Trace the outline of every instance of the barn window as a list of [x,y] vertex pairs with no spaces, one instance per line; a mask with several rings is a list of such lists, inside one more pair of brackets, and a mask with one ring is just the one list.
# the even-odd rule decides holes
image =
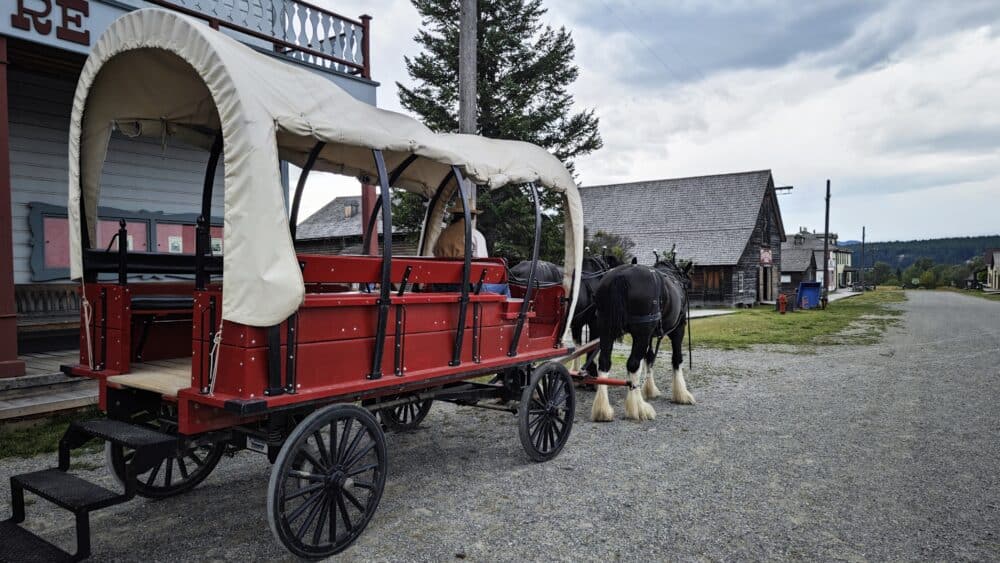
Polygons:
[[742,295],[745,293],[744,282],[744,271],[739,271],[735,277],[734,284],[737,288],[738,294]]

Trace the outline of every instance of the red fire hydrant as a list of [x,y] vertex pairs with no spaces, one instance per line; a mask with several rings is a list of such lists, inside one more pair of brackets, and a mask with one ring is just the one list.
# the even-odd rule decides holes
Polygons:
[[778,296],[778,305],[780,314],[785,314],[787,309],[787,297],[784,293]]

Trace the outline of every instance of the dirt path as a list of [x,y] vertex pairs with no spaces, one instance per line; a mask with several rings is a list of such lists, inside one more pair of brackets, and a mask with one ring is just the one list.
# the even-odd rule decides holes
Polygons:
[[[471,560],[746,559],[999,559],[1000,545],[1000,303],[940,292],[909,292],[902,326],[892,329],[881,344],[863,347],[823,347],[794,353],[757,350],[697,354],[691,387],[700,404],[685,408],[657,399],[658,420],[641,425],[622,419],[624,393],[611,393],[618,420],[607,425],[588,422],[591,393],[580,392],[577,425],[564,454],[549,464],[531,464],[521,453],[512,416],[437,404],[419,432],[389,436],[390,477],[379,512],[359,542],[344,555],[351,560],[447,560],[461,556]],[[92,515],[95,560],[287,559],[268,531],[264,510],[268,465],[259,455],[242,454],[224,461],[207,482],[187,496],[156,502],[142,500]],[[28,508],[30,525],[69,546],[73,540],[71,519],[40,501]],[[0,477],[49,465],[54,456],[3,461]],[[9,494],[4,486],[0,500],[6,514]],[[85,472],[94,480],[105,475],[101,468]],[[82,462],[96,466],[101,458],[94,454]],[[661,375],[660,388],[670,389]]]

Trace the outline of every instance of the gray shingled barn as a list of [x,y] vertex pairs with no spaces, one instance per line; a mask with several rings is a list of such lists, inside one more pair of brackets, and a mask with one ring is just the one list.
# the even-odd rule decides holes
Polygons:
[[[303,252],[326,254],[362,254],[362,238],[361,195],[337,197],[297,225],[296,233],[296,248]],[[394,226],[393,245],[393,255],[410,255],[416,253],[417,234],[401,233]],[[379,233],[379,240],[382,241],[381,221],[376,221],[376,228]]]
[[654,260],[653,249],[664,251],[675,245],[678,259],[693,260],[691,303],[695,306],[747,306],[776,299],[780,287],[781,243],[785,241],[785,233],[770,169],[750,172],[583,187],[581,193],[588,235],[599,231],[628,237],[636,244],[632,251],[641,263],[651,264]]

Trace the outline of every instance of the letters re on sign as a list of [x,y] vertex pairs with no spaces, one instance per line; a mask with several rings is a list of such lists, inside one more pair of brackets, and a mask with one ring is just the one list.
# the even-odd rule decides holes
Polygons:
[[15,28],[27,31],[33,31],[43,36],[50,36],[54,26],[57,39],[90,46],[90,33],[85,24],[85,20],[90,14],[89,0],[16,0],[14,10],[11,16],[11,25]]

